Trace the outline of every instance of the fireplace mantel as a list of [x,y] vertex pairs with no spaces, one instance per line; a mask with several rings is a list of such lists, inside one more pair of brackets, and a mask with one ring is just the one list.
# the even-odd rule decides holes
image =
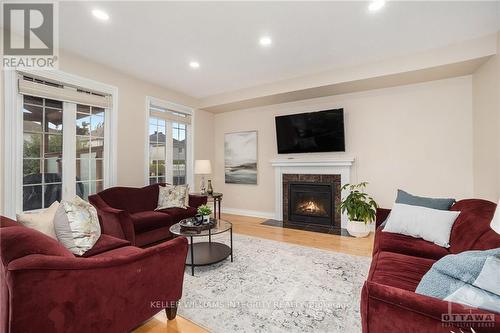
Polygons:
[[[341,186],[351,182],[351,169],[355,159],[351,157],[343,157],[341,158],[277,158],[270,161],[275,170],[275,219],[281,221],[283,220],[283,174],[333,174],[340,175],[341,179]],[[347,217],[344,213],[341,218],[341,222],[342,228],[346,228],[347,222]]]
[[355,160],[354,158],[311,158],[313,159],[305,158],[279,158],[271,160],[271,165],[274,167],[295,166],[298,167],[304,166],[304,167],[327,166],[333,167],[338,166],[352,166]]

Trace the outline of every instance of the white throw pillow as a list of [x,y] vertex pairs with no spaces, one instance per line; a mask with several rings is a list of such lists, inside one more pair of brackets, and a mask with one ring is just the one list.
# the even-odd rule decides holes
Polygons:
[[450,246],[449,241],[452,227],[460,212],[456,211],[452,211],[438,210],[424,207],[401,204],[394,204],[385,226],[383,232],[397,233],[423,239],[432,242],[437,245],[448,248]]
[[54,228],[54,217],[57,210],[60,202],[56,201],[46,209],[40,212],[32,213],[22,213],[16,215],[17,221],[18,222],[23,225],[41,232],[46,235],[54,239],[57,239],[56,234]]
[[491,222],[490,226],[496,233],[500,234],[500,200],[499,200],[495,211],[494,216]]
[[54,227],[57,238],[65,247],[73,253],[80,256],[92,248],[99,238],[101,234],[100,226],[96,209],[90,204],[76,195],[72,201],[62,201],[57,209],[54,220]]
[[159,186],[158,204],[156,210],[166,209],[171,208],[187,208],[186,200],[188,200],[188,185],[168,185],[163,186]]

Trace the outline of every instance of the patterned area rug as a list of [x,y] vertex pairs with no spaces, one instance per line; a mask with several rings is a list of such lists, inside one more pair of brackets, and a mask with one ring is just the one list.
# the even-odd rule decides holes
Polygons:
[[[190,275],[190,269],[186,271],[183,297],[177,313],[214,333],[255,332],[361,332],[359,308],[360,292],[369,268],[370,258],[360,257],[234,234],[234,263],[230,262],[229,258],[223,262],[210,266],[196,268],[194,277]],[[223,234],[217,237],[217,241],[226,242],[227,235]]]

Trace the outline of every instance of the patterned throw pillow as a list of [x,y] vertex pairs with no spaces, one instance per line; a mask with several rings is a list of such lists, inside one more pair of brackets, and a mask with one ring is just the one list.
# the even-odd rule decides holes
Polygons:
[[170,208],[181,208],[186,209],[188,202],[187,203],[188,195],[188,185],[168,185],[163,186],[159,186],[159,190],[158,203],[156,210],[160,210]]
[[27,227],[37,230],[54,239],[57,239],[54,228],[54,217],[57,210],[59,206],[59,202],[55,201],[51,206],[44,210],[40,212],[32,213],[25,213],[17,214],[17,222]]
[[90,204],[76,195],[72,201],[62,201],[59,206],[54,217],[54,226],[57,239],[69,250],[74,254],[81,256],[87,251],[91,249],[100,237],[101,231],[96,209]]

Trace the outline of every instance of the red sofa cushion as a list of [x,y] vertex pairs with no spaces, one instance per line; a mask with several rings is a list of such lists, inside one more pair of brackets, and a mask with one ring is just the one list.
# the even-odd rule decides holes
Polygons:
[[123,257],[127,257],[140,253],[144,251],[144,249],[138,247],[132,246],[124,246],[100,253],[92,257],[95,258],[112,258]]
[[435,260],[426,258],[422,258],[396,253],[382,251],[377,253],[373,258],[368,278],[368,281],[374,282],[394,287],[411,291],[415,291],[419,283],[423,276],[431,267],[434,264]]
[[383,251],[388,251],[403,254],[433,259],[438,259],[450,253],[447,249],[422,239],[395,233],[383,232],[381,226],[376,231],[373,254]]
[[186,209],[180,208],[170,208],[162,210],[159,210],[159,212],[165,213],[171,216],[173,224],[177,223],[178,222],[183,219],[195,216],[197,213],[197,209],[193,207],[187,207]]
[[15,226],[20,226],[20,224],[13,220],[9,218],[2,216],[0,216],[0,228]]
[[108,205],[114,208],[124,210],[133,213],[144,211],[152,211],[157,207],[159,188],[158,183],[141,188],[123,187],[113,187],[103,191],[98,194]]
[[0,251],[3,264],[6,265],[15,259],[34,254],[40,254],[54,256],[67,257],[74,258],[74,255],[60,243],[56,240],[36,230],[22,226],[11,226],[13,227],[1,228],[0,231]]
[[471,250],[485,250],[500,247],[500,235],[491,229],[490,224],[496,208],[496,204],[489,201],[478,199],[468,199],[458,201],[450,210],[461,211],[461,213],[456,220],[452,229],[450,240],[450,253],[456,253]]
[[138,212],[130,214],[136,232],[142,232],[151,230],[167,226],[174,224],[172,217],[168,214],[162,212],[150,211],[141,211],[143,212]]
[[101,253],[122,247],[131,245],[129,241],[113,237],[105,234],[101,234],[100,238],[98,240],[91,249],[84,253],[81,257],[91,257]]

